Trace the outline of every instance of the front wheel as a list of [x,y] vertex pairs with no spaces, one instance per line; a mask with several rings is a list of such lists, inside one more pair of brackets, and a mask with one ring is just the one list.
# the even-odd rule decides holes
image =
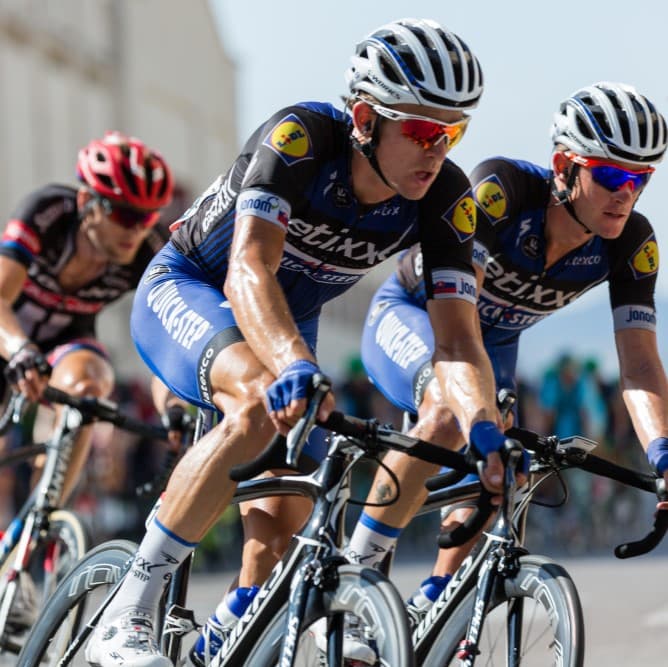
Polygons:
[[31,546],[27,562],[18,574],[14,568],[19,547],[15,547],[5,559],[0,569],[0,624],[3,648],[11,652],[18,653],[27,632],[33,625],[40,611],[59,583],[73,566],[81,559],[88,549],[90,541],[88,533],[75,513],[65,510],[57,510],[49,513],[47,528]]
[[[91,614],[102,602],[111,588],[118,582],[128,568],[137,548],[136,544],[122,540],[115,540],[103,544],[91,550],[66,576],[59,585],[45,607],[32,630],[26,639],[18,658],[18,667],[56,666],[79,632],[86,610]],[[74,650],[68,665],[83,666],[88,664],[84,658],[84,647],[87,641],[82,641],[80,646]]]
[[[343,614],[347,623],[352,619],[359,622],[378,656],[377,667],[414,667],[414,659],[403,601],[394,586],[378,571],[353,564],[345,564],[337,568],[336,585],[323,596],[328,619]],[[281,642],[286,631],[287,604],[268,626],[247,657],[245,664],[255,667],[274,667],[278,665]],[[297,640],[298,646],[295,663],[299,667],[328,666],[327,657],[317,648],[315,636],[317,619],[308,618],[309,625],[302,629]],[[222,661],[223,665],[233,664],[230,657]]]
[[[479,653],[474,663],[489,666],[499,665],[515,667],[582,667],[584,660],[584,623],[581,605],[575,585],[565,569],[551,560],[538,556],[526,555],[519,558],[520,567],[515,575],[502,581],[488,608],[478,646]],[[474,587],[446,620],[444,626],[421,663],[422,667],[441,667],[460,664],[455,656],[460,642],[464,638],[473,610],[475,591]]]

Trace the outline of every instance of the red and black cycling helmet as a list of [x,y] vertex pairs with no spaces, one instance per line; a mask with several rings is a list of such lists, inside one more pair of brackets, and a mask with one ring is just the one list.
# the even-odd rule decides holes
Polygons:
[[173,182],[171,171],[160,153],[149,148],[139,139],[116,132],[106,132],[102,139],[93,140],[78,152],[77,167],[77,177],[100,196],[119,206],[151,211],[159,209],[169,204],[172,196]]

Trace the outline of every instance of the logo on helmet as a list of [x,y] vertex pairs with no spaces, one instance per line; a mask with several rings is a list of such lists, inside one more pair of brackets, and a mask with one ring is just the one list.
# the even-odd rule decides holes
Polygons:
[[371,81],[380,88],[387,93],[399,101],[402,97],[386,83],[377,76],[373,72],[369,72],[368,76]]
[[459,240],[463,242],[472,237],[476,228],[476,210],[474,201],[471,195],[467,194],[459,199],[442,217],[451,227],[455,232]]
[[278,154],[284,163],[289,166],[301,161],[314,158],[310,139],[306,129],[297,116],[293,114],[289,114],[276,125],[262,143]]
[[659,267],[659,252],[657,244],[653,236],[638,249],[629,262],[633,274],[636,279],[643,278],[657,272]]
[[506,218],[507,202],[506,194],[497,177],[493,175],[478,185],[475,190],[475,198],[479,206],[479,210],[483,212],[493,225]]

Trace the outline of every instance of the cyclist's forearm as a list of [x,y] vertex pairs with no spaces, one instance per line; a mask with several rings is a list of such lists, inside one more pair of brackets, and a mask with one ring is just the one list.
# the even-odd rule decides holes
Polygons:
[[436,351],[434,367],[443,391],[445,403],[453,410],[463,433],[467,439],[472,425],[479,421],[489,421],[496,422],[497,416],[495,405],[494,378],[490,362],[481,344],[471,339],[461,342],[457,349]]
[[668,437],[668,381],[658,352],[655,332],[640,330],[626,330],[616,333],[616,340],[620,364],[620,378],[623,398],[639,440],[645,449],[651,441],[659,437]]
[[623,398],[639,440],[645,449],[652,440],[659,437],[668,437],[668,387],[664,372],[659,368],[649,372],[639,382],[630,378],[625,378],[623,384]]
[[8,359],[24,345],[29,340],[19,323],[11,307],[6,301],[0,300],[0,354],[4,359]]
[[293,319],[283,292],[275,276],[268,268],[245,266],[239,268],[228,276],[225,288],[226,295],[230,301],[238,325],[245,339],[260,361],[276,376],[285,368],[298,359],[308,359],[314,361],[314,357],[301,336]]

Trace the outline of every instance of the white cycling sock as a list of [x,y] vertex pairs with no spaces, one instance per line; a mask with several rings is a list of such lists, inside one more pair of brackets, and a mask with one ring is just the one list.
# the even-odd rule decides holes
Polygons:
[[103,619],[107,620],[116,616],[125,609],[138,608],[154,615],[165,586],[179,566],[198,544],[185,541],[176,535],[154,518],[151,522],[134,558],[130,569],[117,593],[104,612]]
[[372,567],[375,567],[381,563],[389,552],[393,550],[400,534],[402,529],[390,526],[374,519],[363,511],[354,530],[349,543],[344,552],[349,561]]

